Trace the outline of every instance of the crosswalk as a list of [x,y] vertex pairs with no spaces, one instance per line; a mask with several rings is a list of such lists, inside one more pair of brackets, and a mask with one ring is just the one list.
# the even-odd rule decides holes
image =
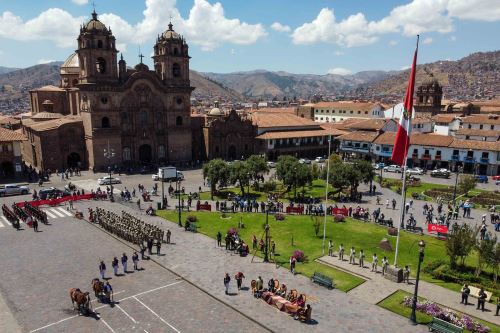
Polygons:
[[[59,218],[70,217],[74,215],[63,207],[52,207],[50,208],[42,208],[42,212],[43,211],[47,214],[47,218],[50,220],[51,219],[55,219]],[[11,226],[11,224],[4,215],[0,215],[0,229],[5,227],[6,226]]]

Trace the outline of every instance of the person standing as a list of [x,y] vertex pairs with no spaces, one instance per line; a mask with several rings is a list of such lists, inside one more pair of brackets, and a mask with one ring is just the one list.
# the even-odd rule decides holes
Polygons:
[[160,256],[161,245],[161,241],[159,240],[158,239],[156,243],[157,255]]
[[480,309],[480,307],[483,313],[485,310],[485,301],[487,297],[486,293],[484,292],[484,288],[481,288],[479,292],[478,297],[477,309]]
[[101,278],[102,279],[104,280],[105,278],[106,266],[104,262],[104,261],[101,260],[99,266],[99,270]]
[[128,273],[127,266],[128,258],[126,254],[124,252],[121,258],[121,261],[123,268],[124,273]]
[[496,314],[494,315],[499,316],[500,308],[500,296],[498,297],[497,298]]
[[328,254],[329,256],[333,256],[333,243],[331,239],[330,238],[328,245]]
[[467,284],[465,284],[461,292],[462,300],[461,298],[461,303],[465,304],[466,306],[468,303],[468,297],[470,293],[470,289]]
[[237,284],[237,288],[239,292],[241,289],[243,278],[245,278],[244,274],[241,272],[237,272],[237,275],[236,273],[235,277]]
[[291,256],[290,259],[290,269],[291,273],[295,275],[295,271],[296,259],[294,256]]
[[153,241],[153,239],[152,238],[148,238],[147,242],[148,252],[149,255],[152,255]]
[[345,251],[344,248],[343,244],[340,244],[339,249],[339,260],[343,261],[344,251]]
[[134,265],[134,270],[138,270],[138,267],[139,257],[136,251],[135,250],[132,256],[132,260]]
[[34,232],[38,232],[38,222],[37,218],[34,218],[32,223],[34,231]]
[[354,247],[351,247],[350,252],[349,263],[351,264],[355,264],[355,256],[356,252]]
[[110,281],[106,281],[106,282],[103,289],[104,289],[104,293],[106,298],[110,304],[113,298],[113,291],[112,287],[109,282]]
[[229,274],[227,273],[225,273],[224,282],[225,290],[225,294],[227,295],[229,291],[229,284],[231,279],[230,278]]
[[390,202],[388,198],[386,201],[386,208],[389,209]]
[[372,270],[370,271],[375,271],[377,274],[378,258],[376,253],[374,253],[372,259]]
[[217,246],[220,247],[222,246],[221,240],[222,238],[221,232],[219,231],[218,231],[216,236],[217,242]]
[[361,248],[359,256],[359,266],[362,268],[364,268],[364,259],[365,255],[363,250]]
[[392,204],[392,209],[395,210],[396,206],[396,201],[393,197]]
[[388,260],[385,255],[382,260],[382,275],[385,275],[386,271],[387,273],[388,264]]
[[408,282],[407,283],[407,284],[411,283],[409,281],[410,273],[410,269],[408,265],[406,265],[404,271],[404,281]]
[[112,262],[112,266],[114,273],[115,276],[119,275],[118,274],[118,265],[119,263],[117,257],[114,257],[113,261]]
[[169,244],[170,244],[171,240],[171,232],[168,228],[167,230],[166,237],[166,243]]

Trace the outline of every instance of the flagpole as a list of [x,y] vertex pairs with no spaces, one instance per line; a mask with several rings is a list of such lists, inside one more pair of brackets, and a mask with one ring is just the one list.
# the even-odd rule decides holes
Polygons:
[[328,197],[329,179],[329,174],[331,147],[331,136],[330,134],[328,141],[328,149],[327,164],[327,168],[325,192],[325,205],[324,216],[323,245],[323,256],[325,253],[325,246],[326,232],[327,212]]
[[401,205],[401,215],[397,230],[396,248],[394,262],[394,266],[397,267],[397,261],[398,257],[401,226],[404,226],[405,211],[406,199],[406,181],[407,159],[410,144],[410,140],[412,129],[411,121],[413,114],[413,100],[414,76],[416,69],[416,56],[418,51],[419,35],[417,35],[416,49],[410,77],[409,89],[407,89],[407,94],[405,97],[405,108],[408,102],[410,108],[406,110],[409,114],[408,121],[408,126],[407,131],[408,139],[404,145],[404,157],[402,174],[403,174],[402,182]]

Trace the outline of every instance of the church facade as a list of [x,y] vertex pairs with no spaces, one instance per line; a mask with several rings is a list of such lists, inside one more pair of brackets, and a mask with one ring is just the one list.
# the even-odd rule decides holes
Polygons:
[[23,146],[23,159],[37,169],[64,169],[70,167],[101,170],[111,165],[141,165],[178,164],[192,160],[192,143],[190,105],[191,88],[189,77],[189,49],[185,39],[173,30],[172,24],[168,24],[168,29],[157,37],[153,52],[154,70],[141,62],[130,70],[122,56],[118,61],[118,52],[112,31],[102,23],[94,11],[91,20],[82,26],[77,40],[78,46],[76,52],[69,57],[61,68],[61,79],[59,87],[47,86],[30,92],[32,111],[31,118],[23,121],[23,132],[28,137]]

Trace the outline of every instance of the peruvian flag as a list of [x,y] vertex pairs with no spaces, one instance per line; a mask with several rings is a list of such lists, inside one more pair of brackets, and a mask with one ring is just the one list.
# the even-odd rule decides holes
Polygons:
[[411,129],[411,123],[413,104],[413,99],[415,80],[416,65],[418,49],[418,36],[417,39],[417,46],[415,51],[409,80],[403,105],[403,111],[400,119],[392,153],[391,160],[396,164],[400,166],[404,164],[408,154]]

